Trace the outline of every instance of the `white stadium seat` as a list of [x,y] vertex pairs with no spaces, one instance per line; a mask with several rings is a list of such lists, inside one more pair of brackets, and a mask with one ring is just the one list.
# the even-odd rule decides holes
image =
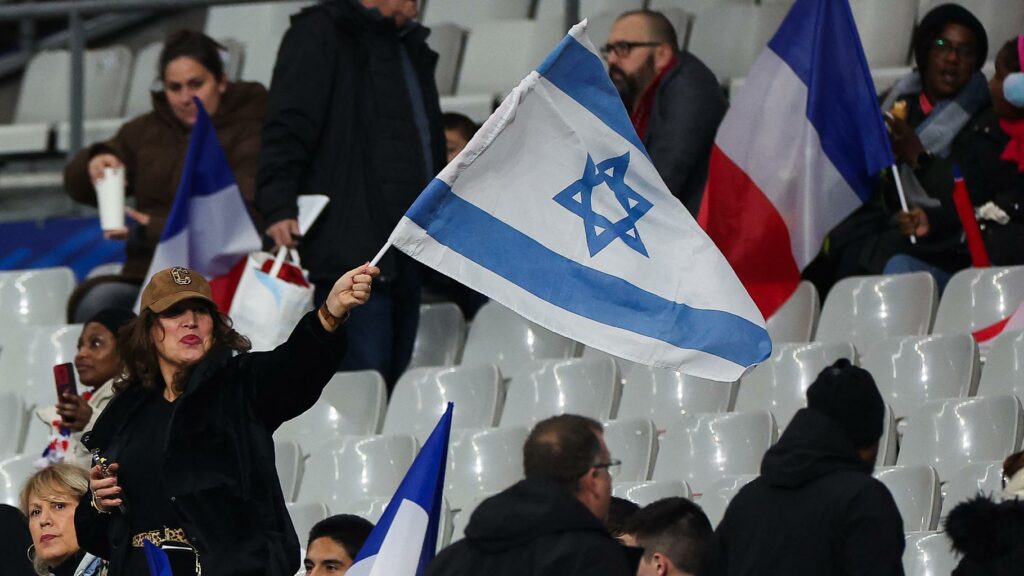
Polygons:
[[675,497],[692,498],[692,493],[686,482],[675,480],[657,481],[619,482],[613,483],[613,496],[628,500],[642,507],[654,502],[666,498]]
[[[453,23],[441,23],[431,26],[431,33],[427,39],[427,43],[438,55],[438,61],[435,71],[435,81],[440,96],[445,96],[453,94],[456,86],[461,60],[468,34],[468,30]],[[421,311],[421,322],[423,315]]]
[[773,343],[792,342],[806,342],[811,340],[813,336],[818,323],[820,312],[820,298],[816,287],[808,281],[801,281],[794,292],[781,307],[766,320],[766,326]]
[[382,377],[375,371],[337,372],[326,386],[319,400],[307,411],[295,418],[282,424],[274,434],[276,439],[286,439],[296,441],[308,452],[326,439],[343,435],[362,435],[376,433],[383,416],[386,403],[386,388]]
[[1010,316],[1024,300],[1024,266],[1009,267],[969,268],[956,273],[950,280],[943,293],[936,317],[932,334],[968,334],[990,326]]
[[497,364],[504,378],[511,378],[531,360],[571,358],[575,355],[577,344],[571,340],[548,330],[529,321],[504,306],[492,301],[484,305],[477,313],[470,329],[461,361],[461,365]]
[[726,475],[711,483],[710,487],[701,496],[700,503],[712,526],[716,527],[721,521],[733,497],[747,484],[757,478],[757,474],[743,474],[741,475]]
[[504,386],[497,368],[492,365],[460,366],[446,368],[419,368],[406,371],[396,384],[385,418],[382,432],[386,434],[406,433],[414,435],[423,443],[446,410],[448,401],[454,403],[452,429],[492,427],[497,423],[504,394]]
[[869,66],[874,67],[901,66],[907,63],[910,52],[910,42],[913,34],[917,9],[917,0],[851,0],[850,4]]
[[423,9],[422,20],[428,27],[438,23],[451,22],[467,25],[473,25],[494,20],[525,19],[530,15],[532,0],[475,0],[469,3],[462,0],[430,0]]
[[941,516],[943,521],[951,510],[961,503],[981,495],[987,496],[997,501],[1001,498],[1003,486],[1003,461],[983,461],[970,464],[959,469],[945,482]]
[[343,436],[327,441],[311,452],[306,464],[303,481],[298,494],[299,501],[316,501],[325,503],[334,512],[340,511],[345,503],[363,498],[390,497],[398,486],[415,457],[418,447],[414,437],[406,435],[396,436]]
[[419,318],[412,355],[407,369],[422,367],[451,366],[456,364],[462,351],[466,336],[466,322],[460,309],[454,303],[446,302],[442,303],[421,305]]
[[245,55],[240,79],[258,82],[269,88],[280,43],[290,25],[290,17],[315,2],[285,2],[281,1],[223,6],[215,6],[208,9],[204,32],[218,41],[232,39],[244,46]]
[[13,329],[2,337],[3,351],[0,355],[0,391],[13,391],[21,394],[25,401],[26,408],[31,411],[38,406],[55,404],[56,392],[54,387],[53,366],[61,363],[72,362],[77,351],[77,342],[82,330],[81,324],[50,326],[25,326]]
[[[516,20],[494,20],[472,24],[464,55],[456,94],[461,95],[482,95],[494,98],[502,98],[543,61],[547,54],[556,46],[566,33],[562,20],[538,20],[520,19]],[[463,12],[478,3],[466,3],[461,0],[455,0]],[[501,0],[502,4],[512,2],[509,0]]]
[[37,269],[0,271],[0,319],[6,327],[8,334],[0,335],[0,342],[10,337],[10,331],[18,325],[53,325],[65,322],[67,301],[76,284],[74,273],[70,268],[64,267]]
[[453,516],[453,527],[450,538],[450,542],[454,543],[464,538],[465,529],[471,518],[472,514],[479,504],[494,494],[482,494],[472,498],[462,509],[457,511]]
[[[644,8],[645,0],[579,0],[579,18],[589,18],[600,13],[619,14],[627,11],[636,10]],[[558,19],[563,17],[566,4],[566,0],[537,0],[537,7],[534,16],[539,19]],[[604,44],[604,39],[593,36],[591,38],[595,44]]]
[[300,544],[304,548],[307,543],[309,534],[313,526],[320,521],[325,519],[330,516],[330,512],[325,504],[317,502],[310,502],[296,503],[288,502],[286,506]]
[[883,483],[892,495],[903,520],[904,531],[911,532],[932,530],[937,529],[942,498],[939,487],[939,479],[935,470],[929,466],[895,466],[877,468],[873,475]]
[[906,534],[903,564],[905,576],[949,576],[957,565],[959,560],[951,550],[950,542],[944,532],[914,532]]
[[302,478],[304,466],[304,456],[300,446],[296,442],[289,440],[274,440],[275,466],[281,486],[282,492],[286,502],[292,502],[297,494]]
[[20,454],[14,455],[0,456],[0,504],[7,504],[18,507],[20,492],[25,482],[36,470],[33,463],[39,458],[39,454]]
[[976,394],[980,396],[1007,394],[1013,394],[1024,401],[1024,331],[1015,331],[1001,334],[988,352]]
[[646,481],[650,478],[658,449],[658,434],[652,421],[642,418],[622,419],[603,423],[604,431],[604,439],[612,458],[623,462],[613,479],[618,482]]
[[0,454],[15,453],[20,451],[22,438],[25,434],[27,422],[29,415],[23,399],[20,395],[12,391],[0,392]]
[[531,426],[548,417],[565,413],[574,413],[600,420],[613,418],[621,387],[614,361],[606,359],[600,360],[570,359],[533,362],[523,369],[509,384],[501,420],[501,426]]
[[446,496],[453,509],[460,510],[476,497],[501,491],[523,478],[523,447],[529,432],[525,427],[509,427],[484,430],[453,430],[450,439],[446,478]]
[[[787,11],[787,7],[775,5],[755,5],[751,3],[715,2],[710,7],[694,12],[697,16],[689,44],[690,51],[704,62],[716,75],[720,81],[746,76],[753,63],[777,30]],[[723,44],[725,38],[730,39]]]
[[731,407],[738,383],[719,382],[688,375],[670,369],[656,368],[637,364],[627,368],[623,375],[623,389],[617,418],[644,418],[652,420],[659,429],[663,429],[667,422],[680,415],[691,413],[727,412]]

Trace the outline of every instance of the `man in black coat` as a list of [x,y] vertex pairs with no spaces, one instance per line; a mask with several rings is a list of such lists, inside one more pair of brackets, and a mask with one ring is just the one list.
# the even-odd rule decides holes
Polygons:
[[427,576],[457,576],[485,574],[489,576],[555,575],[560,576],[634,576],[639,555],[628,552],[609,535],[603,523],[610,506],[612,481],[609,468],[620,464],[612,459],[604,442],[601,423],[579,415],[560,415],[538,423],[524,444],[524,468],[526,479],[480,504],[471,517],[463,539],[442,551],[428,568]]
[[[277,246],[297,246],[316,289],[315,304],[321,303],[339,274],[371,259],[386,242],[394,227],[430,179],[445,165],[445,142],[434,72],[438,56],[425,43],[429,31],[412,20],[417,10],[417,0],[327,0],[296,14],[281,44],[273,76],[263,134],[255,206],[269,226],[266,232]],[[352,337],[341,369],[377,369],[393,385],[410,358],[418,318],[419,292],[416,264],[393,249],[380,261],[381,276],[375,286],[373,304],[353,312],[344,328]],[[328,206],[304,238],[298,238],[297,195],[322,194],[331,197]]]
[[808,407],[796,414],[778,443],[769,450],[762,461],[761,476],[743,488],[733,499],[715,533],[710,550],[703,563],[699,576],[903,576],[904,524],[888,489],[871,475],[883,426],[884,403],[870,374],[842,359],[824,370],[807,391]]

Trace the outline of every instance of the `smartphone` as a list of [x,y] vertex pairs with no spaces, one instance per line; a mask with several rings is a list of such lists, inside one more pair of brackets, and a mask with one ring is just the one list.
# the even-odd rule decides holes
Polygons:
[[71,362],[60,364],[53,366],[54,376],[58,399],[63,398],[65,394],[78,395],[73,366]]

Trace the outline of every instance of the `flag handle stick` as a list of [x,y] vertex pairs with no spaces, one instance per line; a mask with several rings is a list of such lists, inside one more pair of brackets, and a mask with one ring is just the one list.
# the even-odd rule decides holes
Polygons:
[[371,261],[370,264],[372,266],[377,266],[377,265],[386,252],[392,245],[390,239],[379,251]]
[[[897,165],[894,163],[891,168],[893,172],[894,178],[896,184],[901,207],[904,212],[909,212],[909,210],[899,171]],[[910,237],[910,241],[912,244],[916,244],[917,237],[911,233]]]

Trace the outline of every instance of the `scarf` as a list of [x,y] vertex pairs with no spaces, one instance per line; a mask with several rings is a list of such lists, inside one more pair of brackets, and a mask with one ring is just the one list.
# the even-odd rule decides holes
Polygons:
[[655,78],[642,94],[630,115],[631,121],[641,141],[645,139],[655,95],[658,87],[665,75],[677,65],[679,61],[678,56],[674,55],[669,63]]
[[[956,97],[936,103],[931,113],[915,130],[924,148],[934,155],[945,158],[950,154],[953,141],[957,135],[987,100],[989,94],[987,81],[981,72],[975,72],[967,84]],[[914,173],[913,167],[908,164],[900,162],[898,168],[909,206],[938,208],[940,201],[928,195]],[[890,91],[883,102],[882,109],[889,110],[897,99],[912,94],[920,93],[923,89],[919,72],[915,71],[902,77]]]
[[1019,171],[1024,172],[1024,119],[1011,120],[1005,119],[999,119],[1000,128],[1011,138],[1008,143],[1001,156],[1002,160],[1015,163]]

